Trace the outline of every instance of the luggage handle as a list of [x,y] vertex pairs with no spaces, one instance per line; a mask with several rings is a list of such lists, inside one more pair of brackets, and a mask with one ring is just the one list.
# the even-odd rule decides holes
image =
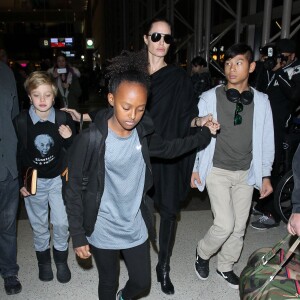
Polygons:
[[[271,250],[261,257],[261,261],[258,261],[257,265],[259,265],[261,262],[263,266],[264,265],[267,264],[269,260],[273,258],[280,249],[282,249],[285,244],[289,241],[292,236],[291,234],[287,234],[284,238],[277,243]],[[291,249],[293,247],[292,245]]]
[[[281,263],[274,268],[274,270],[269,278],[259,289],[258,294],[256,294],[255,299],[259,299],[266,287],[275,277],[282,268],[283,266],[294,252],[299,244],[300,242],[300,237],[298,237],[288,251]],[[263,266],[264,265],[276,254],[279,249],[281,249],[284,244],[289,240],[292,235],[288,233],[288,235],[274,246],[271,251],[270,251],[262,257]]]

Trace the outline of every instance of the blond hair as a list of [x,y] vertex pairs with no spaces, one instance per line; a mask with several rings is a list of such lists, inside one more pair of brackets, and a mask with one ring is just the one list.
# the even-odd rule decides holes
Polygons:
[[41,85],[45,85],[43,84],[49,85],[51,86],[54,96],[58,95],[57,94],[57,87],[54,81],[50,75],[46,72],[42,71],[37,71],[33,72],[29,75],[24,83],[25,91],[26,89],[27,94],[31,94],[30,93]]

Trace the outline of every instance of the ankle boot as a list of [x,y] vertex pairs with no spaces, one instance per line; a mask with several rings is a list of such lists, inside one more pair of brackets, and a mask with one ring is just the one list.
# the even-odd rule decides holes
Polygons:
[[71,277],[71,273],[67,263],[68,253],[68,249],[64,251],[60,251],[56,250],[53,246],[53,255],[54,259],[57,269],[57,280],[61,283],[66,283],[70,281]]
[[176,226],[177,222],[175,221],[162,219],[160,224],[159,245],[159,254],[158,256],[159,260],[156,269],[157,277],[157,281],[161,283],[161,290],[166,294],[170,295],[175,293],[174,288],[169,276],[170,270],[170,258],[172,254],[172,250],[174,245],[176,230]]
[[50,249],[48,249],[44,251],[36,251],[37,260],[38,260],[39,275],[39,279],[42,281],[49,281],[53,280],[53,273],[51,265],[51,260]]

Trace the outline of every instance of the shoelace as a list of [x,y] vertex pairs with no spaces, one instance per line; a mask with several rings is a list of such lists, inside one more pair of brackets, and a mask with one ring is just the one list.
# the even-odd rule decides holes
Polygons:
[[261,222],[261,223],[268,220],[270,218],[268,216],[264,215],[259,218],[259,222]]

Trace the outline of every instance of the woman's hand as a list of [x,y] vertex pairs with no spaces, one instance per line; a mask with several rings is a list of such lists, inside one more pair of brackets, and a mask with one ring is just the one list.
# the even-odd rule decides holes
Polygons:
[[66,112],[69,113],[74,121],[80,122],[81,115],[77,110],[69,108],[61,108],[61,110]]
[[66,139],[72,136],[72,132],[71,128],[67,125],[60,125],[59,130],[59,134],[65,139]]
[[200,126],[205,126],[209,128],[212,135],[216,135],[218,130],[220,129],[220,125],[217,120],[213,119],[213,118],[212,114],[208,114],[208,115],[201,118],[201,122],[203,124]]
[[86,246],[82,246],[80,247],[74,248],[74,250],[77,256],[81,258],[82,259],[86,259],[90,257],[91,255],[89,245],[84,245]]
[[192,120],[191,126],[194,127],[200,127],[205,126],[209,128],[212,135],[216,135],[218,130],[220,129],[220,125],[217,120],[213,119],[212,113],[202,117],[197,117]]

